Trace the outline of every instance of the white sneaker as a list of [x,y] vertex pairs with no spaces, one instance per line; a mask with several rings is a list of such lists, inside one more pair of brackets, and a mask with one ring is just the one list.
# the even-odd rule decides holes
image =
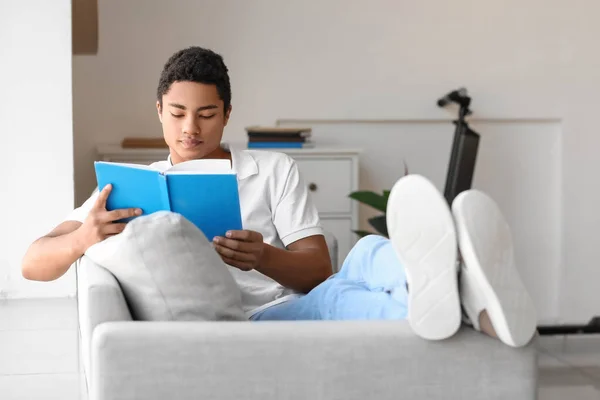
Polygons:
[[536,332],[536,315],[533,303],[522,281],[515,265],[512,239],[509,227],[496,203],[488,196],[480,191],[470,190],[458,195],[453,202],[452,209],[456,226],[460,251],[463,260],[461,264],[460,285],[462,305],[475,330],[481,330],[479,323],[479,314],[486,309],[490,321],[499,339],[510,346],[517,347],[526,345]]
[[387,207],[387,226],[391,242],[406,272],[408,287],[408,319],[411,327],[415,333],[423,338],[431,340],[440,340],[452,336],[460,328],[461,316],[458,288],[456,263],[457,249],[456,234],[451,213],[446,201],[435,187],[424,177],[417,175],[409,175],[398,180],[391,191]]

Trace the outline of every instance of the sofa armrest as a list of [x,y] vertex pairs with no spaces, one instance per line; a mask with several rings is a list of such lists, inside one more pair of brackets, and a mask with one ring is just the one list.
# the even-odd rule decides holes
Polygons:
[[437,342],[425,341],[415,336],[405,321],[344,322],[306,321],[302,322],[122,322],[102,324],[94,332],[92,349],[93,355],[92,399],[113,400],[138,398],[148,400],[171,398],[184,399],[235,399],[258,400],[283,399],[446,399],[535,399],[537,380],[536,351],[532,345],[522,349],[514,349],[465,327],[449,340]]
[[76,262],[77,274],[77,286],[79,331],[81,339],[81,355],[86,375],[89,379],[91,337],[96,326],[105,322],[116,321],[131,321],[132,318],[120,286],[115,278],[109,271],[93,262],[90,258],[84,256]]

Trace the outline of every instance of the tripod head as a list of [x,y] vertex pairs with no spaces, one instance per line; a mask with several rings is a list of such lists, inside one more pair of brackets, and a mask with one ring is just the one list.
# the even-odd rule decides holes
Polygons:
[[437,103],[439,107],[444,107],[451,103],[455,103],[459,105],[459,121],[464,122],[465,117],[471,114],[473,112],[469,108],[472,99],[468,96],[466,88],[460,88],[447,94],[443,97],[438,100]]

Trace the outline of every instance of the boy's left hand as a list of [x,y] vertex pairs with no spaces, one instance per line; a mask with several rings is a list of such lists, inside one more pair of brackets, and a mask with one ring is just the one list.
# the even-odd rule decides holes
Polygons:
[[259,232],[248,230],[235,230],[227,232],[226,237],[215,237],[213,240],[214,247],[225,263],[244,271],[249,271],[258,267],[261,261],[264,249],[263,236]]

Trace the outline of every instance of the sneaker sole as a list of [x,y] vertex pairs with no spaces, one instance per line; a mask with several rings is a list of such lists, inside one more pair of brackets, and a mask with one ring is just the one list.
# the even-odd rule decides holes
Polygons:
[[450,210],[445,200],[434,186],[426,179],[417,175],[409,175],[399,180],[391,190],[387,210],[387,223],[390,239],[399,259],[405,268],[408,286],[408,318],[411,328],[418,336],[430,340],[441,340],[454,335],[460,327],[461,317],[456,264],[457,249],[456,234]]
[[458,234],[458,241],[463,263],[463,274],[467,274],[467,279],[463,279],[462,285],[470,285],[463,290],[475,292],[487,313],[499,339],[508,345],[515,347],[525,346],[536,332],[536,313],[531,299],[521,279],[515,264],[511,231],[498,206],[488,195],[475,190],[460,193],[453,202],[452,209]]

